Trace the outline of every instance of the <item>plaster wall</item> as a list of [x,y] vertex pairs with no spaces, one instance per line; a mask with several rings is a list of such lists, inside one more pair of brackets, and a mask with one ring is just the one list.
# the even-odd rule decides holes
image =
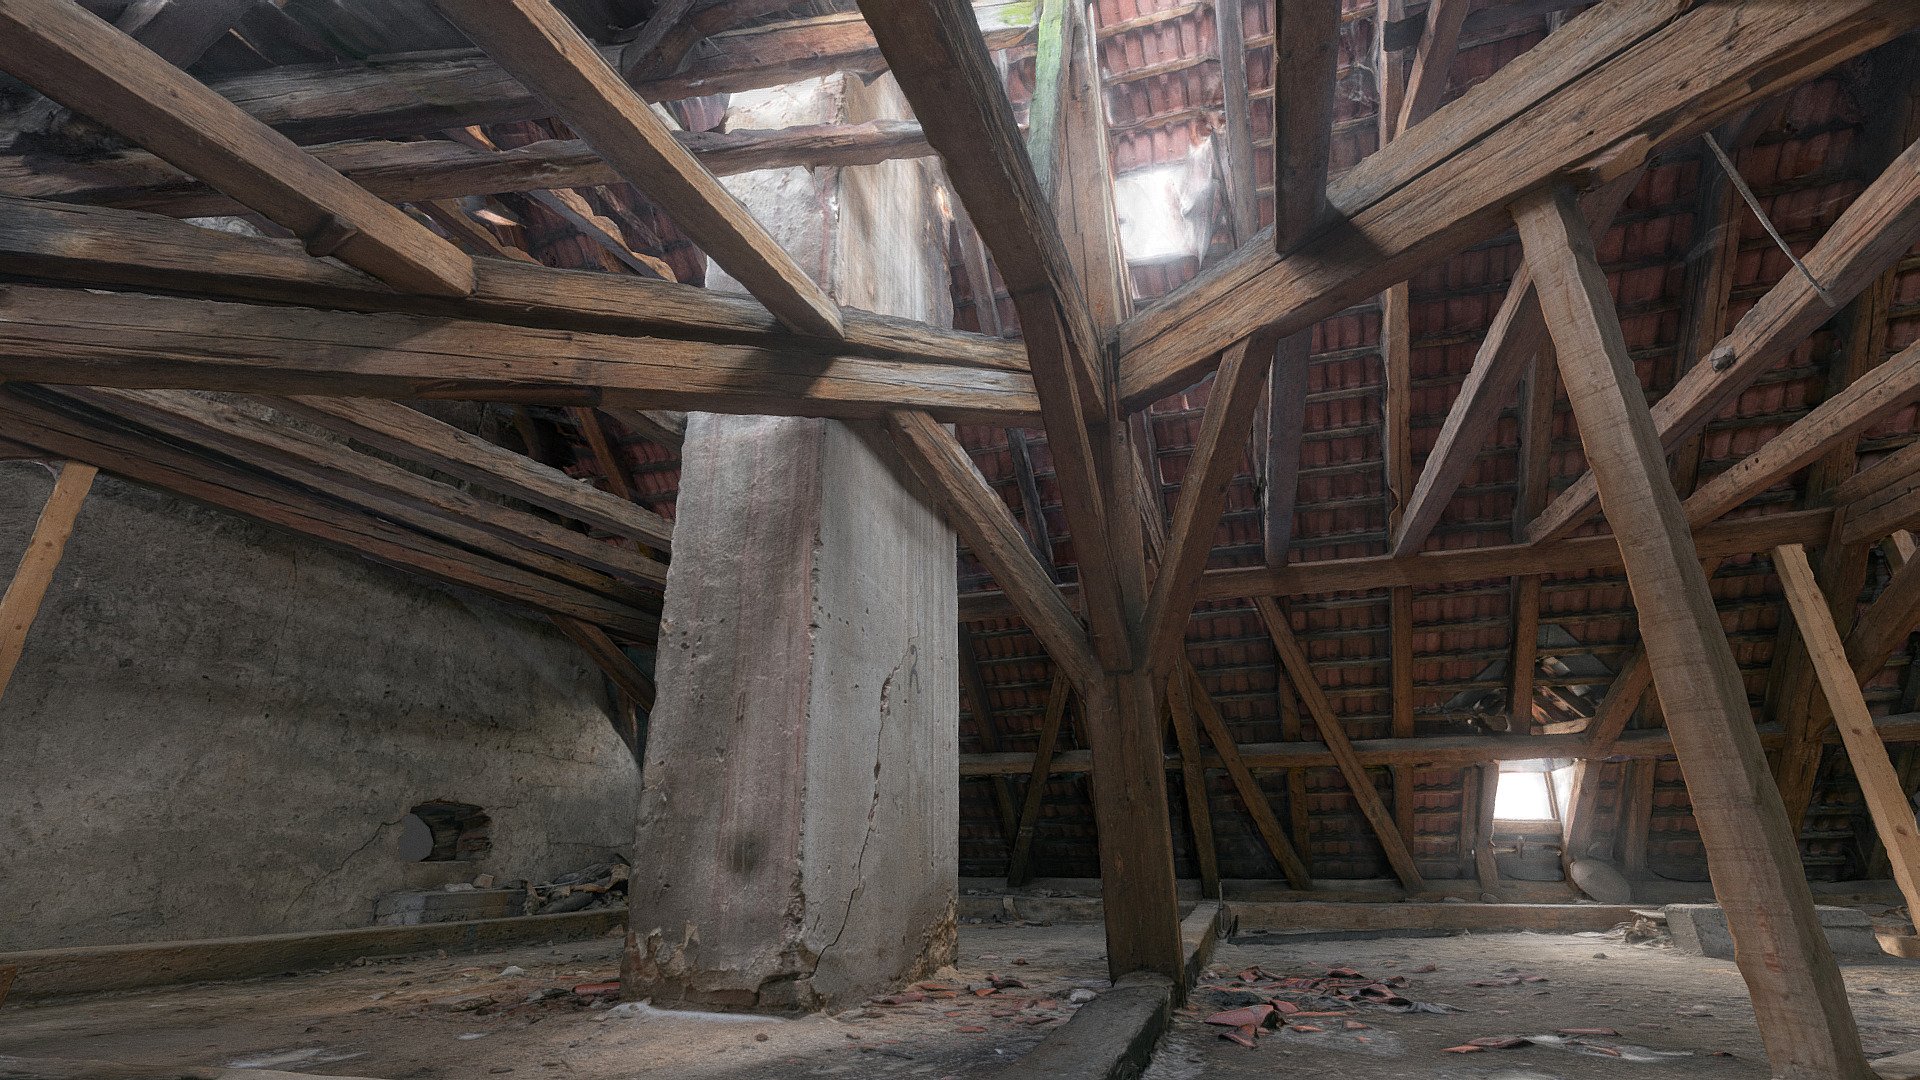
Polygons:
[[[604,678],[578,650],[544,623],[483,598],[445,588],[225,513],[101,475],[87,500],[0,712],[0,951],[370,925],[377,895],[470,879],[479,873],[539,879],[631,849],[639,770],[608,722]],[[405,862],[397,852],[401,818],[414,804],[437,799],[477,804],[491,816],[491,851],[473,862]],[[38,463],[0,463],[0,573],[11,573],[52,483]]]

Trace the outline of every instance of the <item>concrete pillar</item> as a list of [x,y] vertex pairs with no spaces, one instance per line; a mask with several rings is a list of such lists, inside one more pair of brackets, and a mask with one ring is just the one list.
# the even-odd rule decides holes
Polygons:
[[[956,594],[953,535],[853,427],[824,420],[694,414],[689,420],[658,663],[659,701],[650,723],[625,970],[628,995],[663,1003],[766,1009],[829,1008],[930,973],[954,959],[957,871]],[[947,324],[951,314],[935,168],[928,160],[840,170],[778,170],[731,178],[729,186],[843,305]],[[758,128],[902,116],[906,110],[891,82],[835,78],[735,98],[729,126]]]

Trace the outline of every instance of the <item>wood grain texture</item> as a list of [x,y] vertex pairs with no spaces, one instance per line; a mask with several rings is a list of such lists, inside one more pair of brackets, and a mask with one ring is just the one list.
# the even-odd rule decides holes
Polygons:
[[442,13],[542,100],[625,178],[660,206],[686,234],[792,330],[829,339],[841,336],[838,306],[809,277],[742,204],[701,165],[567,17],[548,0],[436,0]]
[[1920,11],[1898,0],[1852,0],[1820,5],[1690,5],[1674,0],[1610,0],[1577,18],[1329,186],[1329,203],[1345,224],[1321,232],[1285,258],[1274,255],[1272,238],[1262,238],[1130,320],[1118,332],[1123,402],[1135,409],[1198,380],[1225,346],[1268,325],[1283,335],[1310,326],[1430,264],[1506,228],[1506,204],[1562,170],[1589,165],[1604,180],[1638,164],[1654,146],[1702,129],[1732,112],[1871,48],[1920,23]]
[[1514,213],[1576,419],[1607,515],[1622,531],[1622,552],[1645,646],[1671,734],[1686,773],[1695,818],[1710,858],[1716,894],[1725,909],[1775,1077],[1864,1079],[1868,1076],[1859,1038],[1833,956],[1813,911],[1813,901],[1777,789],[1773,787],[1735,659],[1717,615],[1645,400],[1587,230],[1570,191],[1561,185],[1515,203]]
[[346,267],[307,257],[296,243],[213,231],[157,215],[0,197],[0,270],[10,274],[81,283],[139,287],[357,311],[398,311],[594,333],[660,335],[753,345],[795,356],[820,356],[835,351],[1009,371],[1027,370],[1021,344],[858,310],[845,312],[845,340],[831,343],[788,333],[764,307],[749,297],[640,277],[481,260],[473,295],[455,300],[400,293]]
[[1048,700],[1037,736],[1032,767],[1024,791],[1008,868],[1007,880],[1010,887],[1022,885],[1031,880],[1030,863],[1032,846],[1043,804],[1052,759],[1071,694],[1071,682],[1066,678],[1057,676],[1051,681]]
[[316,254],[335,255],[402,290],[459,297],[473,290],[472,260],[432,232],[338,174],[146,48],[76,4],[58,0],[9,0],[0,6],[0,67],[66,106],[116,130],[301,237]]
[[84,461],[121,476],[275,525],[393,566],[491,595],[542,612],[570,615],[608,628],[630,640],[651,643],[657,636],[657,617],[617,600],[445,543],[350,507],[133,433],[89,426],[65,412],[9,394],[0,396],[0,416],[11,434],[54,455]]
[[549,619],[583,651],[622,692],[642,709],[651,712],[654,708],[656,688],[652,679],[646,675],[602,628],[567,616],[555,615]]
[[554,405],[616,405],[756,414],[875,418],[900,408],[927,408],[943,419],[1001,424],[1030,422],[1037,408],[1030,379],[1022,375],[852,356],[789,356],[756,347],[560,331],[397,314],[356,314],[14,285],[0,290],[0,372],[9,378],[138,388],[224,390],[258,394],[512,401]]
[[1828,702],[1876,830],[1890,859],[1891,870],[1910,909],[1920,904],[1920,830],[1907,792],[1877,731],[1843,643],[1830,615],[1828,600],[1819,588],[1803,547],[1795,545],[1775,549],[1773,561],[1806,650]]
[[1339,48],[1340,0],[1279,0],[1276,11],[1274,112],[1276,197],[1275,249],[1283,255],[1322,225],[1327,211],[1327,184]]
[[[211,88],[263,122],[304,143],[432,133],[451,128],[545,118],[546,105],[484,53],[439,53],[382,56],[360,63],[280,66],[211,79]],[[854,13],[838,13],[733,29],[710,36],[700,53],[672,73],[643,79],[633,86],[646,101],[665,101],[767,88],[844,71],[873,76],[887,67],[864,20]],[[1007,49],[1031,40],[1031,7],[1016,4],[984,8],[980,17],[992,49]],[[618,46],[600,50],[609,61],[617,61]]]
[[[1721,363],[1697,363],[1652,409],[1662,447],[1672,450],[1699,431],[1748,386],[1804,341],[1834,314],[1802,274],[1789,274],[1763,296],[1712,350]],[[1845,210],[1803,259],[1807,267],[1841,303],[1852,300],[1920,240],[1920,143],[1915,143]],[[1563,537],[1586,520],[1597,506],[1596,480],[1590,472],[1565,489],[1529,530],[1530,539],[1541,540]]]
[[406,406],[381,400],[314,397],[268,398],[270,406],[382,451],[543,508],[560,515],[664,551],[671,548],[673,523],[657,514],[519,454]]

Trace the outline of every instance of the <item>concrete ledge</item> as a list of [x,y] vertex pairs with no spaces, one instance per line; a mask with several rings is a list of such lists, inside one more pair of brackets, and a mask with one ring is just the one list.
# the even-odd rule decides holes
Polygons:
[[[1663,909],[1676,951],[1728,960],[1734,959],[1734,944],[1724,910],[1718,904],[1673,904]],[[1870,919],[1864,912],[1852,908],[1816,906],[1815,910],[1835,957],[1841,960],[1875,960],[1885,956]]]
[[1186,987],[1192,987],[1209,962],[1219,941],[1232,935],[1237,922],[1229,908],[1218,901],[1202,901],[1183,921],[1181,927],[1182,944],[1186,959],[1184,969]]
[[1035,1049],[994,1075],[1003,1080],[1133,1080],[1146,1069],[1158,1040],[1171,1023],[1174,989],[1172,981],[1161,975],[1137,973],[1123,976],[1118,983],[1081,1008],[1066,1024],[1047,1036]]
[[241,1069],[218,1067],[162,1067],[86,1059],[30,1058],[0,1054],[0,1080],[368,1080],[368,1078],[336,1075],[300,1074],[264,1069]]
[[1920,1051],[1912,1051],[1870,1061],[1869,1065],[1882,1080],[1920,1080]]
[[148,987],[189,982],[238,979],[330,966],[365,956],[404,955],[435,950],[462,952],[549,941],[593,938],[625,924],[626,909],[603,909],[573,913],[405,926],[390,926],[186,941],[68,948],[0,953],[0,966],[19,969],[12,996],[21,999]]
[[1374,930],[1417,930],[1528,931],[1555,933],[1604,931],[1634,918],[1631,906],[1592,904],[1358,903],[1291,902],[1275,903],[1232,901],[1228,905],[1242,928],[1363,931]]

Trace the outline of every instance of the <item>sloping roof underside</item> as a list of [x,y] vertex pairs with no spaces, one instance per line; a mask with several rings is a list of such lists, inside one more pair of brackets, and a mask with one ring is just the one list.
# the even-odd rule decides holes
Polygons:
[[[1291,559],[1300,562],[1383,553],[1389,508],[1383,479],[1378,309],[1362,305],[1316,327]],[[1097,0],[1115,172],[1178,164],[1220,130],[1223,93],[1211,3]],[[1781,233],[1804,252],[1889,158],[1865,133],[1894,45],[1793,92],[1737,163]],[[1698,219],[1704,144],[1696,140],[1657,159],[1599,247],[1641,378],[1655,400],[1675,383],[1690,302],[1689,267],[1711,239]],[[1414,591],[1416,734],[1466,734],[1478,723],[1465,702],[1477,694],[1502,709],[1511,629],[1511,582],[1505,578]],[[1424,457],[1522,257],[1511,234],[1431,267],[1412,282],[1414,466]],[[249,49],[227,40],[194,69],[203,76],[263,66],[463,45],[425,0],[288,0],[289,25],[252,24]],[[1341,723],[1355,739],[1389,735],[1388,597],[1380,591],[1289,597],[1285,605]],[[1249,603],[1202,603],[1189,628],[1189,654],[1240,743],[1315,737],[1278,677],[1273,651]],[[989,690],[988,716],[961,716],[961,751],[979,752],[985,723],[1001,750],[1030,750],[1054,673],[1039,644],[1016,619],[970,623],[966,637]],[[1823,399],[1839,339],[1830,325],[1748,390],[1707,429],[1700,460],[1702,481],[1740,459]],[[1305,826],[1296,839],[1317,878],[1386,877],[1386,861],[1334,768],[1305,770],[1302,785],[1277,772],[1259,778],[1280,819]],[[1542,648],[1543,661],[1585,655],[1615,669],[1637,639],[1631,597],[1616,571],[1550,575],[1541,587],[1541,622],[1574,644]],[[1783,611],[1778,583],[1763,556],[1723,563],[1712,584],[1759,720],[1771,717],[1768,687]],[[1511,535],[1519,438],[1515,402],[1427,542],[1428,549],[1505,544]],[[1486,78],[1585,5],[1547,0],[1478,5],[1451,73],[1450,97]],[[1332,157],[1338,173],[1377,145],[1372,0],[1346,0]],[[1814,877],[1861,877],[1869,826],[1842,756],[1829,751],[1803,845]],[[1471,877],[1471,855],[1462,843],[1463,772],[1428,767],[1414,771],[1413,852],[1430,878]],[[1033,850],[1039,876],[1093,876],[1098,856],[1086,776],[1057,775],[1050,782]],[[702,281],[705,260],[637,191],[620,184],[588,193],[633,249],[665,259],[682,281]],[[1678,765],[1665,760],[1657,770],[1648,860],[1654,870],[1698,879],[1703,859]],[[1261,221],[1272,220],[1271,4],[1243,5]],[[1207,396],[1205,383],[1152,406],[1150,432],[1164,505],[1170,513]],[[1223,877],[1280,876],[1224,774],[1214,772],[1210,794]],[[986,779],[962,780],[961,873],[1002,875],[1009,851]],[[604,252],[536,203],[514,197],[518,240],[549,264],[619,269]],[[1252,470],[1243,463],[1215,542],[1213,567],[1260,563],[1261,524]],[[1729,313],[1734,318],[1792,267],[1744,208],[1733,218],[1743,235]],[[674,454],[635,436],[621,441],[644,502],[671,517],[679,475]],[[1056,568],[1074,580],[1073,540],[1060,509],[1043,432],[1026,431]],[[1022,517],[1009,432],[971,426],[960,433],[982,472]],[[1920,261],[1908,257],[1895,278],[1883,339],[1888,353],[1920,338]],[[563,6],[602,40],[648,13],[637,0],[576,0]],[[1201,257],[1132,263],[1135,294],[1143,305],[1196,275]],[[1552,473],[1559,486],[1585,471],[1577,435],[1563,399],[1555,416]],[[1917,427],[1911,405],[1859,439],[1862,463],[1908,443]],[[1876,712],[1904,710],[1902,657],[1869,690]],[[1801,477],[1752,501],[1740,514],[1770,514],[1802,504]],[[1177,775],[1169,779],[1181,875],[1196,875]],[[724,103],[708,98],[673,106],[688,128],[717,127]],[[489,129],[502,148],[564,133],[555,125],[519,124]],[[955,254],[956,306],[964,329],[982,325]],[[963,549],[958,569],[962,592],[993,587],[980,565]],[[1031,52],[1010,65],[1009,83],[1018,108],[1033,81]],[[1611,818],[1624,766],[1604,767],[1600,810]],[[800,17],[850,5],[796,5],[779,13],[760,3],[757,18]],[[572,421],[560,410],[531,410],[535,418],[570,436]],[[1214,259],[1229,250],[1223,210],[1214,216]],[[1865,597],[1877,592],[1888,571],[1876,554]],[[1014,325],[1012,304],[996,296],[1001,325]],[[1633,726],[1658,726],[1657,710],[1642,709]],[[1384,768],[1374,778],[1390,799],[1393,787]],[[1061,748],[1085,746],[1071,725]],[[592,474],[582,452],[574,471]]]

